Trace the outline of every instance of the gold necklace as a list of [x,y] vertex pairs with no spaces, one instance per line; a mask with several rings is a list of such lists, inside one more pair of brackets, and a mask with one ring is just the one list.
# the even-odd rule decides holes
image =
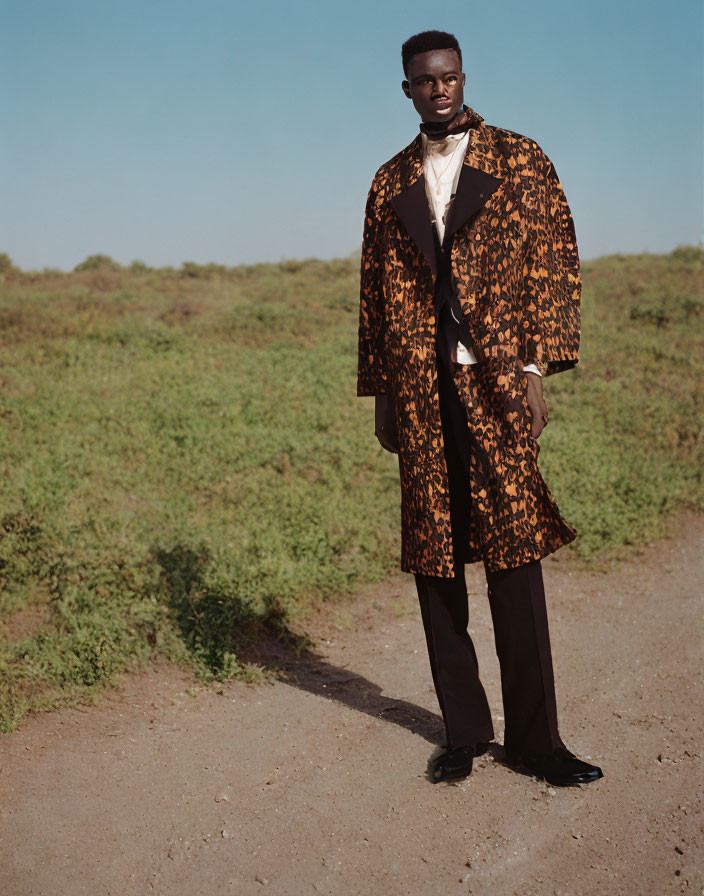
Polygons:
[[435,193],[439,197],[442,189],[440,181],[443,175],[448,171],[451,164],[458,149],[462,144],[462,139],[459,139],[456,144],[455,148],[451,152],[449,160],[438,176],[438,174],[433,161],[432,155],[426,146],[426,154],[436,181]]

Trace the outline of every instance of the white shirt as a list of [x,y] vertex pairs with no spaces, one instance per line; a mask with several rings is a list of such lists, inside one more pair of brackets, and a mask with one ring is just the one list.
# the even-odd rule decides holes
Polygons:
[[427,197],[440,242],[444,239],[445,226],[450,204],[455,192],[470,135],[470,129],[465,132],[454,135],[450,135],[443,140],[432,140],[422,133],[424,152],[424,171]]
[[[430,140],[426,134],[422,133],[424,153],[424,172],[426,191],[432,218],[441,244],[444,238],[448,212],[456,189],[471,133],[471,128],[463,133],[451,135],[442,140]],[[457,342],[457,363],[470,365],[478,362],[471,348],[465,346],[462,342]],[[540,373],[536,365],[528,364],[523,367],[526,372]]]

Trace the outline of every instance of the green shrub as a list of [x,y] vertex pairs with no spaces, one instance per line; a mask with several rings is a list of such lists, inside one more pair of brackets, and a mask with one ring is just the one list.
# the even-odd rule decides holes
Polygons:
[[75,266],[74,272],[87,271],[118,271],[122,267],[108,255],[100,254],[94,254],[89,256],[82,262]]
[[0,253],[0,275],[5,275],[17,272],[18,269],[14,266],[10,257],[8,254],[3,252],[4,253]]

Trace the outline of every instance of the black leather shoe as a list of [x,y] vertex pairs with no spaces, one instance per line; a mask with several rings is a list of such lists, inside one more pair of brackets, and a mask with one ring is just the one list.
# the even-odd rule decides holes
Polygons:
[[471,775],[473,760],[476,756],[482,755],[488,750],[488,745],[483,743],[475,746],[467,745],[458,747],[440,754],[433,762],[431,774],[434,782],[461,780]]
[[513,765],[521,765],[538,777],[555,786],[566,786],[583,784],[600,779],[603,775],[601,768],[579,759],[566,748],[557,748],[550,754],[523,754],[507,753],[507,761]]

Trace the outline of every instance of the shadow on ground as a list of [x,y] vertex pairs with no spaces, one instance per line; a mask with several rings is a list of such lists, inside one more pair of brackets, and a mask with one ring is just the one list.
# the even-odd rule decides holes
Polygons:
[[275,605],[267,606],[263,615],[256,612],[252,604],[209,582],[207,573],[212,559],[204,546],[177,545],[168,550],[154,549],[153,554],[160,568],[161,595],[189,651],[218,677],[228,677],[227,659],[236,657],[237,662],[255,663],[271,674],[293,686],[402,727],[435,745],[444,741],[444,728],[441,717],[408,701],[382,695],[382,688],[355,672],[332,665],[315,651],[315,643],[306,635],[295,634],[288,628],[285,611]]
[[309,646],[299,650],[290,646],[284,638],[271,637],[268,633],[264,633],[242,653],[242,658],[250,662],[254,662],[268,670],[277,678],[304,691],[329,699],[376,718],[382,718],[424,738],[431,744],[438,745],[444,741],[444,726],[438,715],[407,701],[382,694],[382,688],[361,675],[350,670],[333,665]]
[[[255,664],[270,676],[302,690],[328,699],[375,718],[381,718],[421,737],[434,746],[445,748],[445,733],[443,719],[435,713],[407,701],[383,695],[381,686],[350,670],[334,665],[316,651],[316,643],[306,634],[295,633],[289,627],[284,609],[275,602],[265,603],[264,613],[257,612],[252,604],[223,588],[207,583],[207,571],[211,558],[206,548],[178,545],[169,550],[154,550],[154,555],[161,569],[162,596],[183,639],[196,660],[202,663],[219,679],[227,678],[245,663]],[[503,749],[492,742],[488,752],[499,761],[503,759]]]

